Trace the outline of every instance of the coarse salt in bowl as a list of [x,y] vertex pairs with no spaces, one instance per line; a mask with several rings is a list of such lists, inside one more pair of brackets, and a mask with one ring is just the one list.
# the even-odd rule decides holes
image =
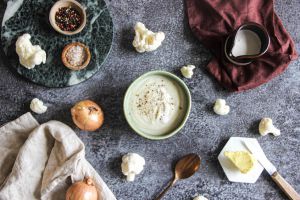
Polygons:
[[85,68],[89,64],[91,57],[91,55],[88,47],[85,45],[79,42],[75,42],[67,45],[63,50],[61,57],[63,64],[68,68],[72,70],[80,70]]

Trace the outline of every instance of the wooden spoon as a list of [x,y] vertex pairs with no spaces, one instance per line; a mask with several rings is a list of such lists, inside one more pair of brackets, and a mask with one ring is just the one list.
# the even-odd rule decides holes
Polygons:
[[174,177],[173,179],[164,190],[164,191],[160,193],[156,199],[156,200],[160,200],[165,194],[178,180],[183,179],[189,178],[191,176],[199,169],[201,161],[200,157],[196,154],[192,154],[194,153],[190,154],[189,154],[181,158],[177,163],[175,167]]

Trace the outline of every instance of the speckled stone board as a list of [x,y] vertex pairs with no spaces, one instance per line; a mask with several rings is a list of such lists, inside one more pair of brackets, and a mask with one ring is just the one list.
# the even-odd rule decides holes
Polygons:
[[[62,87],[74,85],[86,80],[96,73],[99,69],[110,51],[113,35],[113,25],[112,20],[104,0],[86,0],[80,1],[83,6],[86,7],[87,19],[86,27],[78,34],[71,36],[65,36],[55,31],[51,26],[49,22],[49,11],[55,2],[54,0],[45,0],[41,1],[31,0],[15,0],[13,5],[10,6],[12,15],[9,19],[5,18],[2,28],[1,35],[1,40],[4,51],[7,56],[11,66],[15,68],[18,73],[30,80],[39,84],[50,87]],[[39,45],[46,51],[47,55],[46,64],[42,64],[32,69],[28,69],[19,64],[18,56],[15,51],[15,43],[18,37],[24,33],[28,33],[32,36],[31,41],[34,45]],[[83,43],[89,47],[91,52],[91,60],[89,64],[85,69],[77,71],[70,70],[64,66],[61,60],[61,53],[65,45],[72,42],[79,42]],[[20,7],[16,10],[13,10],[13,7]]]
[[[202,158],[202,164],[198,173],[189,179],[178,182],[167,194],[163,200],[190,200],[197,194],[202,194],[211,200],[283,200],[287,199],[274,183],[268,174],[264,171],[255,184],[232,183],[228,181],[217,159],[218,154],[231,136],[252,137],[257,139],[268,157],[277,167],[284,178],[300,193],[300,63],[299,59],[291,63],[284,73],[265,84],[257,88],[240,93],[231,93],[222,89],[210,75],[206,72],[205,67],[212,55],[195,39],[190,30],[186,19],[184,2],[179,0],[108,0],[106,2],[113,19],[115,31],[115,35],[112,46],[112,50],[99,72],[88,81],[71,87],[61,88],[46,88],[30,82],[17,74],[2,52],[0,60],[0,125],[8,122],[29,111],[29,104],[33,97],[37,97],[44,101],[48,107],[48,111],[41,115],[34,115],[40,123],[52,120],[59,120],[71,126],[86,145],[86,157],[101,176],[119,200],[150,200],[172,179],[172,170],[177,159],[186,154],[193,152],[198,153]],[[126,89],[133,80],[142,74],[151,70],[163,69],[176,74],[182,78],[179,71],[180,67],[187,64],[197,65],[192,79],[183,79],[191,91],[192,99],[192,107],[190,116],[185,126],[177,135],[162,141],[152,141],[145,139],[134,133],[126,122],[122,108],[123,99]],[[93,133],[78,130],[71,121],[70,108],[78,101],[83,99],[91,99],[97,102],[102,106],[105,116],[104,127]],[[140,54],[133,49],[132,44],[134,35],[133,26],[138,21],[145,23],[151,30],[165,32],[166,38],[161,47],[155,52]],[[288,1],[275,1],[275,8],[284,25],[296,43],[297,51],[300,52],[300,0],[290,0]],[[145,157],[146,163],[144,171],[136,177],[136,181],[128,184],[120,171],[121,156],[128,152],[135,152]],[[276,125],[282,132],[281,136],[275,138],[270,136],[260,137],[258,130],[258,123],[261,118],[266,116],[271,117]],[[212,110],[212,105],[216,98],[224,98],[232,108],[228,116],[221,117],[214,114]],[[7,5],[0,3],[1,18]]]

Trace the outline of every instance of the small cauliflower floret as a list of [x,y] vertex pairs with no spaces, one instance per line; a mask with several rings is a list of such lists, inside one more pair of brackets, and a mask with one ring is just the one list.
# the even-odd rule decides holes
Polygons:
[[213,108],[215,113],[219,115],[226,115],[230,112],[230,108],[227,104],[226,106],[226,101],[223,99],[217,99],[215,103]]
[[122,157],[122,165],[121,163],[122,172],[126,177],[127,175],[127,181],[134,181],[136,175],[140,173],[143,169],[145,164],[145,162],[144,158],[139,155],[135,153],[128,153]]
[[137,22],[134,29],[135,29],[135,35],[133,43],[132,43],[136,50],[137,51],[140,53],[152,51],[156,50],[161,44],[164,39],[165,39],[165,35],[163,32],[159,32],[155,33],[147,29],[143,23],[139,22]]
[[30,105],[30,109],[34,112],[38,114],[41,114],[46,112],[47,111],[47,107],[44,105],[42,101],[37,98],[35,98],[31,101]]
[[192,199],[195,200],[209,200],[207,198],[201,195],[197,196],[194,198]]
[[263,136],[267,135],[267,134],[271,133],[275,136],[279,136],[280,134],[280,130],[276,128],[273,124],[273,123],[272,119],[268,118],[264,118],[260,121],[259,126],[259,133]]
[[31,40],[30,42],[31,37],[30,34],[26,33],[25,33],[17,39],[16,44],[16,51],[19,57],[20,64],[29,69],[31,69],[35,67],[35,65],[39,65],[42,63],[46,64],[46,53],[44,50],[43,51],[39,45],[32,45]]
[[188,66],[184,66],[181,68],[181,72],[182,74],[185,78],[192,78],[193,74],[194,74],[193,71],[195,68],[195,66],[193,65],[186,65]]

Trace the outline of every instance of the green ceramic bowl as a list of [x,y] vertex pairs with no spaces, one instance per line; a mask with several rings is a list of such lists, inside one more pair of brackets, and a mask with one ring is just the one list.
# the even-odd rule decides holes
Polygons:
[[[191,96],[188,88],[184,82],[179,78],[173,74],[165,71],[151,71],[144,74],[138,78],[131,84],[127,90],[124,98],[123,107],[125,117],[128,123],[133,130],[138,134],[146,138],[154,140],[160,140],[168,138],[174,135],[180,131],[183,127],[187,120],[190,112],[191,106]],[[158,76],[162,76],[167,79],[171,81],[176,87],[181,97],[182,105],[183,110],[181,115],[174,122],[171,129],[166,131],[159,134],[153,134],[147,133],[135,122],[134,117],[131,116],[130,104],[132,101],[132,95],[134,95],[134,88],[139,86],[146,78],[153,76]]]

